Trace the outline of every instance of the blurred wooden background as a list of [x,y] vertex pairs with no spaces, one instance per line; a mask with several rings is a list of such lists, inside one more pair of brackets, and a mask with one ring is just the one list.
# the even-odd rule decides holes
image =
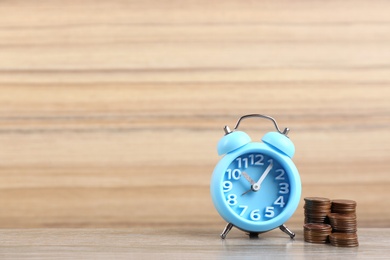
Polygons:
[[[263,113],[275,117],[281,127],[291,127],[290,137],[296,146],[295,163],[300,171],[303,185],[303,196],[318,196],[353,199],[358,202],[359,227],[390,227],[390,1],[172,1],[42,1],[0,1],[0,228],[53,227],[119,227],[177,225],[225,225],[212,206],[209,194],[209,179],[217,161],[216,144],[223,134],[222,127],[226,124],[233,126],[239,116],[249,113]],[[265,132],[273,130],[271,123],[245,121],[242,128],[258,141]],[[303,202],[290,222],[299,226],[303,221]]]

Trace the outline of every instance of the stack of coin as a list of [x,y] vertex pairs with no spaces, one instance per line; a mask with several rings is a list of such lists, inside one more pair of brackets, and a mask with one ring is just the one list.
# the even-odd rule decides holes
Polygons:
[[333,232],[352,233],[356,233],[357,231],[357,224],[356,215],[354,214],[349,214],[329,213],[328,216],[331,225],[333,229]]
[[357,228],[356,207],[356,202],[352,200],[339,199],[337,200],[332,200],[332,204],[331,211],[333,213],[328,214],[328,217],[333,230],[333,232],[330,236],[330,241],[333,246],[342,247],[353,247],[358,246]]
[[325,223],[327,215],[327,214],[331,212],[331,202],[329,199],[320,197],[306,197],[308,198],[304,198],[305,202],[304,209],[305,218],[304,222],[305,224],[310,223],[321,223],[319,224]]
[[[347,200],[341,199],[330,201],[329,199],[320,197],[308,197],[303,200],[305,200],[304,211],[305,215],[304,226],[304,241],[312,243],[326,243],[330,240],[331,245],[339,247],[353,247],[358,246],[357,228],[356,209],[356,202],[352,200]],[[326,224],[330,222],[330,226]]]
[[329,235],[329,238],[331,245],[338,247],[355,247],[359,245],[358,240],[357,234],[355,233],[333,233]]
[[331,212],[333,213],[348,214],[356,214],[356,202],[352,200],[349,200],[339,199],[337,200],[332,200]]
[[326,224],[309,223],[304,225],[304,239],[306,242],[315,243],[322,243],[324,244],[328,242],[328,237],[331,233],[332,232],[332,228],[330,225]]

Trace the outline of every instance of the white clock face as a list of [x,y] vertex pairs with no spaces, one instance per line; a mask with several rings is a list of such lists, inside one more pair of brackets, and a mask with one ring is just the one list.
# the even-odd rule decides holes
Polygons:
[[274,218],[280,214],[288,204],[290,195],[290,182],[285,170],[278,161],[265,154],[259,153],[247,153],[236,158],[229,166],[226,170],[221,184],[226,203],[234,212],[237,216],[253,222],[262,222],[270,220]]

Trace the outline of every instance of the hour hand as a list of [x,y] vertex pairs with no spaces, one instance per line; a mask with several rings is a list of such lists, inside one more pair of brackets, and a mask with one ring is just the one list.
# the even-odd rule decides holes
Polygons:
[[250,182],[251,185],[255,184],[254,180],[252,180],[250,176],[245,172],[243,172],[241,173],[248,182]]

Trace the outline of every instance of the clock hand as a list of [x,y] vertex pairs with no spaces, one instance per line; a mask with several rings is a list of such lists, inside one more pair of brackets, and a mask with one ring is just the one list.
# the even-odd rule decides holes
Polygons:
[[245,172],[240,173],[245,177],[245,179],[249,181],[251,185],[251,189],[250,189],[246,191],[242,194],[240,195],[242,196],[246,194],[247,193],[252,190],[252,186],[255,184],[254,180],[251,179],[249,175]]
[[240,173],[245,177],[246,181],[247,179],[249,183],[250,182],[251,185],[255,184],[254,180],[252,180],[250,176],[245,172]]
[[252,188],[255,192],[256,191],[260,190],[261,184],[264,180],[273,167],[273,161],[271,161],[271,162],[264,172],[261,176],[259,180],[254,184],[253,183]]
[[248,190],[241,194],[241,196],[242,196],[251,191],[252,191],[252,188]]
[[248,180],[246,176],[247,174],[244,172],[242,172],[242,174],[247,180],[251,182],[251,189],[248,190],[241,194],[241,196],[242,196],[251,191],[256,191],[260,190],[261,183],[263,182],[266,177],[273,167],[273,163],[271,160],[271,162],[262,175],[258,181],[259,182],[254,183],[253,181],[253,183],[249,180]]

